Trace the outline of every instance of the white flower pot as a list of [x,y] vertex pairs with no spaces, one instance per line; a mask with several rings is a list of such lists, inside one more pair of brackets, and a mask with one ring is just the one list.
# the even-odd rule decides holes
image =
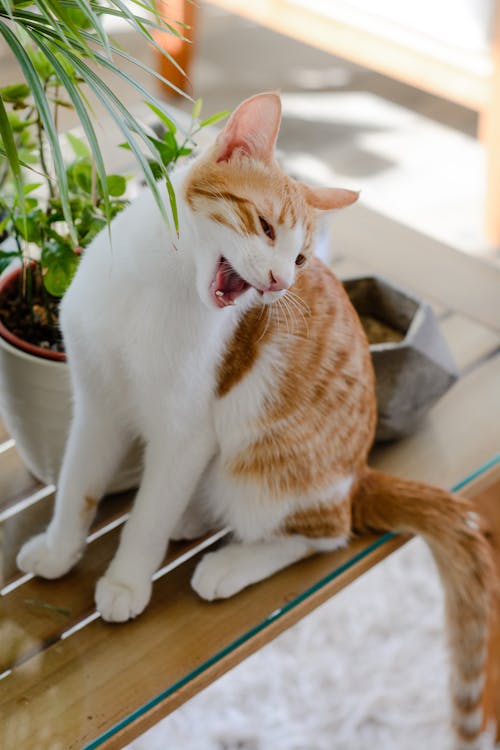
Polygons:
[[[0,413],[8,431],[15,441],[18,452],[31,473],[46,484],[56,484],[71,420],[72,402],[69,369],[66,362],[54,361],[29,354],[11,345],[0,336]],[[138,486],[142,470],[140,449],[136,449],[127,459],[109,489],[111,493]]]

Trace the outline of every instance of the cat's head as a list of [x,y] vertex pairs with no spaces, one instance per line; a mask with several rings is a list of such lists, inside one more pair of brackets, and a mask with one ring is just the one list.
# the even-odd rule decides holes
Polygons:
[[203,242],[197,253],[197,289],[204,301],[220,308],[254,297],[268,304],[285,294],[312,255],[316,218],[319,211],[338,209],[353,203],[359,195],[353,191],[335,188],[313,188],[300,183],[286,175],[276,162],[274,150],[281,119],[281,103],[278,94],[270,92],[253,96],[238,106],[210,149],[193,163],[184,186],[185,198],[192,212],[193,220],[198,223],[199,235]]

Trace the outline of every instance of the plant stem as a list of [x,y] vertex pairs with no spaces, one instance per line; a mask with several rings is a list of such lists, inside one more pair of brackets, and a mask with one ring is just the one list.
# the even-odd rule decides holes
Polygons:
[[47,319],[49,327],[55,327],[54,323],[54,319],[48,298],[47,291],[44,287],[41,264],[38,268],[40,283],[41,292],[43,301],[43,306],[47,314]]
[[33,269],[30,261],[29,260],[24,263],[24,272],[26,276],[25,280],[26,298],[27,303],[29,307],[30,312],[30,316],[32,324],[34,324],[33,301]]

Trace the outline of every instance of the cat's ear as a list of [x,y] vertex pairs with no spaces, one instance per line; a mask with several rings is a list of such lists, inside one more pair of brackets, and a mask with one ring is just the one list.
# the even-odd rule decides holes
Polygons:
[[314,188],[309,186],[303,185],[304,190],[307,203],[313,207],[322,210],[329,210],[340,209],[349,206],[357,200],[359,196],[359,192],[340,188]]
[[232,114],[224,129],[216,139],[215,156],[217,162],[228,161],[237,150],[259,161],[266,163],[273,161],[275,143],[277,138],[281,119],[281,103],[279,94],[272,92],[256,95],[242,102]]

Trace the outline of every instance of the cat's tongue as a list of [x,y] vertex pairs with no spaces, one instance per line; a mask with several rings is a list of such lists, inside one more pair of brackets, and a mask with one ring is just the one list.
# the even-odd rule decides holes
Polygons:
[[221,257],[217,266],[211,285],[211,295],[218,307],[223,307],[234,304],[234,300],[250,287],[250,284],[242,278],[225,258]]

